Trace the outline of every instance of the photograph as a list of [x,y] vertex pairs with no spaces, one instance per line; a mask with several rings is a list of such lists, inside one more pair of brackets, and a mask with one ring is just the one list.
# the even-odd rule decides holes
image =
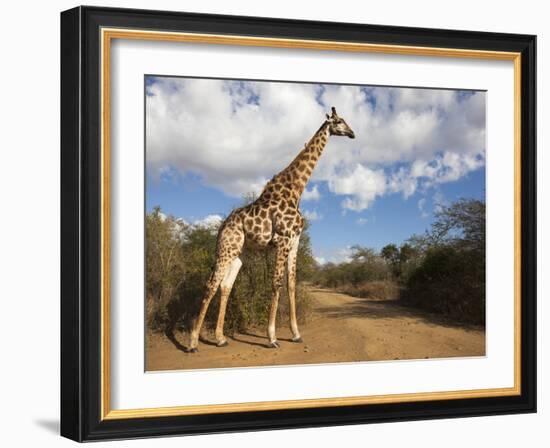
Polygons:
[[144,208],[145,246],[145,371],[162,371],[279,366],[478,357],[486,356],[486,91],[422,86],[355,85],[315,82],[207,78],[146,74],[144,80],[145,203]]
[[[254,431],[346,426],[369,424],[369,430],[421,420],[419,438],[429,445],[425,424],[438,444],[450,434],[472,434],[449,429],[458,419],[476,417],[485,443],[502,429],[501,415],[537,413],[537,392],[537,233],[537,137],[537,41],[541,27],[516,27],[513,22],[522,12],[500,13],[494,25],[455,26],[480,17],[489,9],[477,7],[434,16],[440,21],[419,21],[426,14],[390,8],[386,18],[332,6],[317,16],[306,6],[292,17],[225,8],[217,13],[82,6],[62,10],[58,30],[59,88],[47,90],[58,98],[60,127],[46,121],[61,149],[46,177],[60,175],[59,202],[59,238],[61,307],[47,320],[61,323],[55,359],[61,378],[53,390],[59,399],[59,433],[77,442],[162,437]],[[13,238],[26,273],[17,291],[30,281],[28,254],[20,250],[22,240]],[[532,416],[507,441],[537,433]],[[36,204],[51,208],[51,200],[36,201],[36,188],[23,204],[36,217]],[[17,165],[42,171],[43,164],[30,159]],[[17,98],[28,129],[28,103]],[[412,431],[394,431],[410,444]],[[14,187],[26,178],[15,170]],[[374,442],[387,443],[386,429]]]

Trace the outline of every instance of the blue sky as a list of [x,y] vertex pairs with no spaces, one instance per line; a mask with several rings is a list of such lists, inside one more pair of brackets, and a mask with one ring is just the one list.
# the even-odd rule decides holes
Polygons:
[[320,262],[345,260],[352,245],[358,244],[379,249],[389,242],[400,243],[415,233],[423,233],[433,220],[434,208],[462,197],[485,198],[485,92],[378,87],[148,77],[146,81],[146,211],[158,205],[166,212],[192,223],[214,222],[242,203],[242,194],[260,191],[265,182],[289,163],[324,120],[324,114],[334,105],[358,135],[355,140],[332,137],[328,144],[309,184],[300,208],[309,219],[314,254]]

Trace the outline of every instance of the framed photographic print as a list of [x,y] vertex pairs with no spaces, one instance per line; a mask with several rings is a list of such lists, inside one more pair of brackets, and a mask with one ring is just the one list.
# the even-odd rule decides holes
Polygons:
[[531,412],[536,411],[536,353],[535,36],[89,7],[80,7],[61,13],[61,120],[62,222],[61,435],[79,441]]

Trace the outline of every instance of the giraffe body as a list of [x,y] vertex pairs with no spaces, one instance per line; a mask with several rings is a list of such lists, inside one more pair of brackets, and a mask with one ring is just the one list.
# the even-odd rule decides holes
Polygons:
[[354,139],[353,130],[338,116],[332,107],[332,113],[298,155],[285,169],[273,177],[267,184],[258,199],[246,206],[234,210],[223,223],[218,233],[215,265],[207,284],[200,311],[192,329],[189,348],[191,352],[196,351],[200,332],[208,307],[218,288],[220,288],[220,308],[216,328],[216,344],[221,347],[228,344],[223,332],[226,305],[234,282],[242,265],[239,257],[245,243],[258,248],[272,247],[275,251],[275,265],[272,282],[272,298],[268,330],[269,346],[275,348],[279,347],[276,337],[275,324],[280,291],[285,275],[285,267],[287,272],[290,307],[290,325],[294,342],[302,342],[297,323],[295,298],[296,260],[300,236],[304,226],[304,219],[299,210],[299,203],[302,194],[330,135],[345,135]]

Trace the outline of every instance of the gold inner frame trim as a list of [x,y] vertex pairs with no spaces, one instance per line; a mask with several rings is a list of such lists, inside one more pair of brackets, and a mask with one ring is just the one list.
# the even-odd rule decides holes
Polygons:
[[[271,38],[190,33],[165,32],[128,29],[101,28],[101,211],[101,337],[100,341],[101,359],[101,420],[193,415],[217,413],[294,409],[389,403],[510,396],[521,394],[521,173],[521,53],[448,48],[408,46],[315,40]],[[110,158],[110,50],[112,39],[121,39],[264,47],[392,54],[417,56],[446,57],[513,61],[514,65],[514,302],[514,387],[504,388],[362,396],[222,404],[126,409],[111,409],[110,370]]]

